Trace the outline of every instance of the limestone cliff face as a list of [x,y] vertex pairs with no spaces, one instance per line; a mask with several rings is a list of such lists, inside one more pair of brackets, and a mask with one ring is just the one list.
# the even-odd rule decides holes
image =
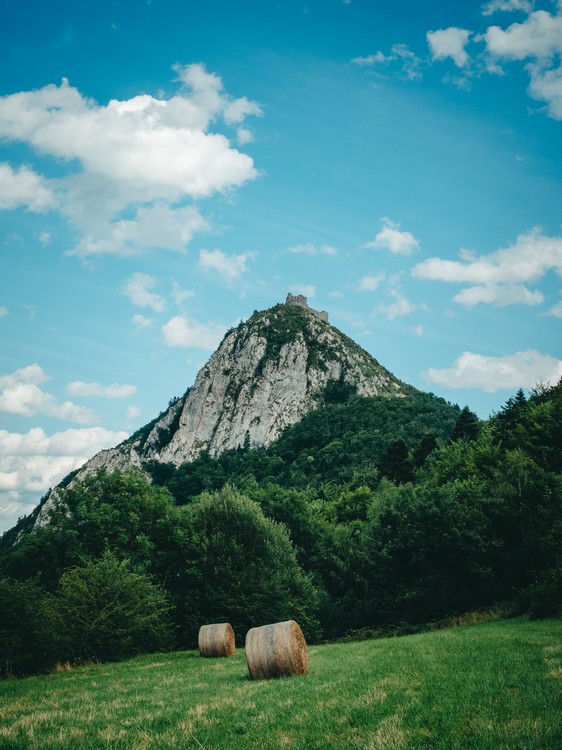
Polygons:
[[213,456],[248,443],[252,446],[266,446],[275,440],[286,427],[297,422],[309,411],[322,405],[325,390],[329,383],[350,386],[361,396],[405,396],[412,389],[399,381],[366,352],[306,305],[302,304],[283,304],[254,315],[227,334],[218,349],[198,374],[192,388],[157,419],[117,447],[97,454],[78,472],[78,479],[101,468],[122,470],[132,467],[141,468],[145,460],[177,464],[192,461],[204,450]]

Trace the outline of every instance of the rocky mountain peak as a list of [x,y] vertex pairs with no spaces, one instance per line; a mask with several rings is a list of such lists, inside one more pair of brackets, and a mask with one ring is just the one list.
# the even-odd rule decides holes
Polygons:
[[139,467],[147,460],[177,465],[194,460],[199,454],[206,451],[213,456],[243,445],[266,446],[275,440],[285,428],[297,422],[310,410],[321,407],[326,401],[327,389],[337,387],[362,396],[382,395],[403,397],[414,390],[398,380],[357,344],[329,323],[327,313],[310,309],[305,297],[289,294],[285,303],[259,312],[226,333],[219,347],[199,372],[192,387],[182,397],[171,403],[166,411],[117,447],[97,454],[77,473],[80,478],[101,468],[109,470]]

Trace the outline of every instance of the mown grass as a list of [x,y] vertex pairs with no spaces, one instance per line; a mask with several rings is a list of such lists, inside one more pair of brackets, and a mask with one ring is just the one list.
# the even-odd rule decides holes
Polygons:
[[397,638],[310,647],[310,671],[307,676],[255,682],[248,679],[243,650],[231,659],[201,659],[195,651],[139,657],[126,663],[90,666],[24,680],[11,680],[0,683],[0,749],[127,750],[201,748],[208,750],[289,748],[406,750],[426,748],[452,750],[561,750],[562,620],[530,621],[514,619]]

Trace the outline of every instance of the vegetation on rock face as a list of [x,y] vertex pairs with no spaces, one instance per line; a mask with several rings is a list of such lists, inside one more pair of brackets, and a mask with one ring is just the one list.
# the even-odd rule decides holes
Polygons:
[[[486,423],[427,394],[401,399],[352,397],[311,413],[267,449],[241,448],[211,460],[207,455],[184,467],[152,465],[153,484],[140,474],[101,473],[64,489],[49,511],[49,524],[9,535],[0,547],[0,598],[9,615],[0,621],[0,661],[4,672],[23,673],[48,667],[64,654],[76,659],[87,658],[76,628],[69,629],[70,645],[51,636],[65,600],[67,616],[87,609],[87,580],[100,580],[98,566],[111,565],[116,582],[130,575],[143,578],[133,598],[154,602],[158,637],[147,630],[104,653],[88,649],[96,658],[112,658],[144,648],[165,647],[168,606],[176,646],[195,646],[198,627],[212,620],[232,622],[240,639],[248,627],[279,619],[298,619],[311,641],[363,630],[409,627],[501,602],[539,617],[560,611],[562,594],[562,383],[526,396],[520,392]],[[108,622],[119,622],[119,597],[109,596]],[[13,623],[20,622],[27,637],[18,639]],[[69,580],[75,599],[68,599]]]

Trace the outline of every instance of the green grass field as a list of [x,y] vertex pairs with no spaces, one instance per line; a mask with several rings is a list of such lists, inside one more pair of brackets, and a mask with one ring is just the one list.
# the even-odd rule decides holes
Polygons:
[[0,749],[133,750],[180,748],[204,748],[208,750],[294,748],[398,749],[437,748],[444,750],[559,750],[562,746],[562,620],[533,621],[514,619],[397,638],[309,647],[310,669],[308,676],[266,681],[250,681],[242,649],[231,659],[201,659],[196,651],[152,655],[117,664],[87,666],[46,676],[0,682]]

